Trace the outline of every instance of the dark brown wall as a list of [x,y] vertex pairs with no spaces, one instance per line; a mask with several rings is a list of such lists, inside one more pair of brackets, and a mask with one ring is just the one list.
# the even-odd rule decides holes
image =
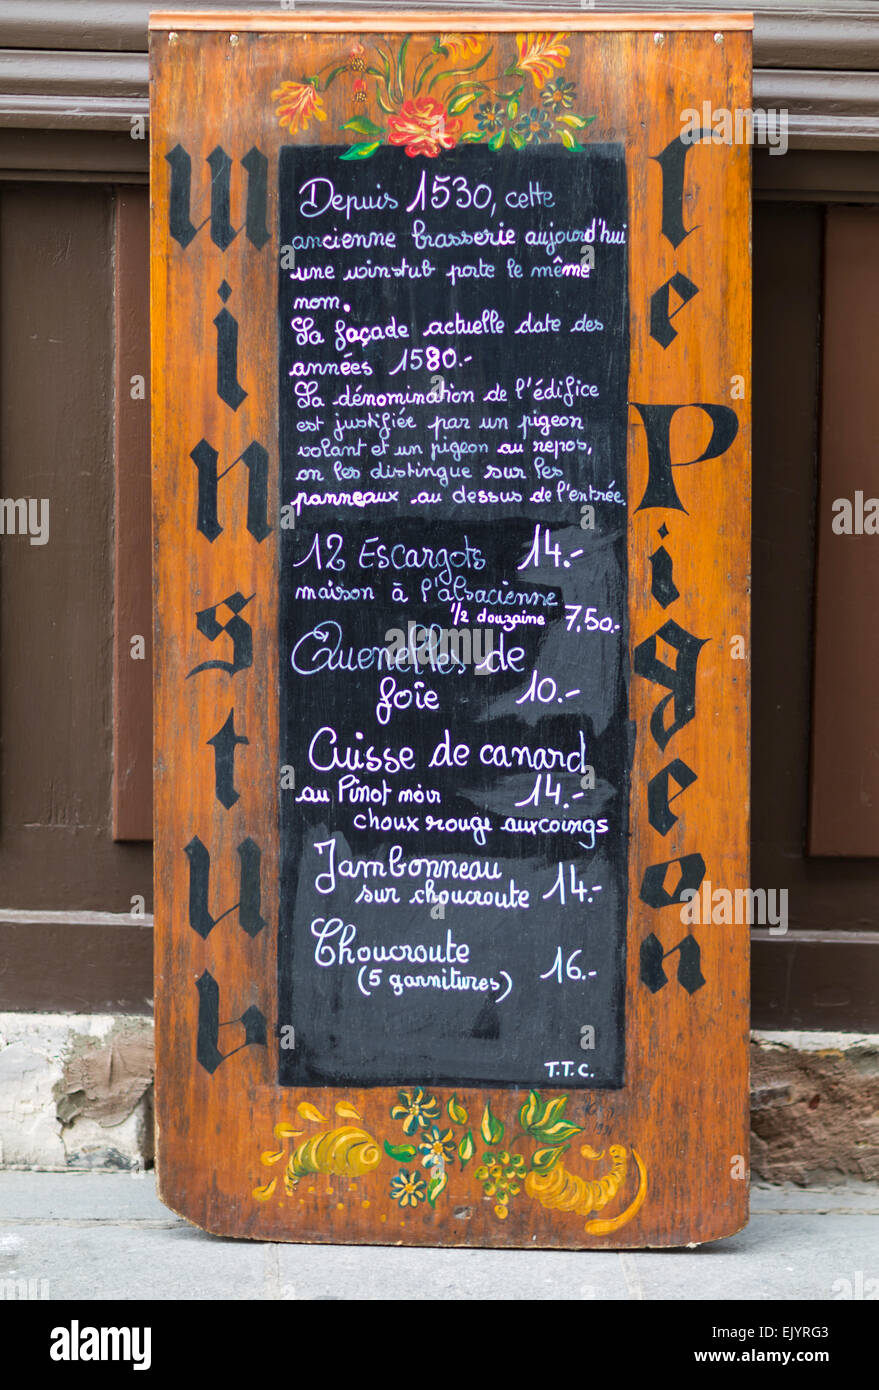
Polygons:
[[804,857],[809,778],[808,738],[812,657],[812,594],[814,575],[814,531],[817,476],[817,403],[819,386],[820,302],[824,207],[809,205],[759,204],[754,209],[754,347],[753,535],[752,540],[754,686],[752,708],[752,871],[755,884],[790,888],[798,926],[823,924],[826,913],[816,923],[803,875],[808,871]]
[[[113,844],[111,829],[113,570],[113,191],[102,186],[4,185],[0,191],[0,496],[50,499],[50,538],[46,546],[31,545],[24,535],[0,539],[0,908],[67,912],[88,909],[117,914],[130,912],[132,894],[151,900],[151,858],[149,846]],[[43,924],[30,925],[31,956],[76,991],[78,948],[61,960],[57,927],[50,938]],[[28,967],[9,973],[8,963],[0,978],[0,1007],[29,1006],[17,989]],[[14,934],[11,924],[0,922],[0,970]]]
[[[877,492],[876,445],[879,434],[879,332],[879,210],[872,207],[831,207],[826,213],[823,300],[821,470],[816,533],[815,652],[812,707],[810,852],[816,855],[872,858],[879,856],[879,708],[874,697],[879,673],[879,629],[876,622],[876,596],[879,592],[879,530],[871,501]],[[834,509],[836,499],[848,503],[853,515],[847,519]],[[857,516],[857,493],[866,504],[866,519]],[[851,520],[850,534],[839,533],[840,522]]]
[[[2,908],[126,912],[135,893],[150,901],[151,854],[148,845],[113,844],[111,821],[113,688],[113,266],[114,194],[108,186],[6,185],[0,191],[0,378],[3,384],[0,496],[49,495],[52,508],[50,545],[35,548],[19,537],[0,541],[0,881]],[[754,933],[754,1022],[761,1026],[875,1027],[879,1021],[873,987],[879,920],[879,860],[819,860],[806,854],[820,377],[820,328],[824,211],[821,204],[758,202],[754,213],[753,885],[789,890],[790,934]],[[0,923],[0,1007],[143,1009],[150,994],[148,930],[138,925]],[[141,244],[143,293],[146,289],[146,246]],[[128,453],[115,467],[122,473],[133,463]]]
[[[88,79],[48,54],[45,97],[27,92],[0,105],[0,496],[50,496],[50,545],[32,548],[23,537],[0,538],[0,1008],[145,1009],[151,993],[148,929],[133,922],[90,920],[83,913],[126,914],[135,894],[151,903],[151,853],[148,844],[112,842],[112,731],[120,694],[113,689],[114,479],[132,460],[114,458],[114,213],[117,193],[146,178],[148,143],[129,138],[129,117],[145,107],[145,70],[122,94],[96,70]],[[799,147],[780,159],[755,151],[754,265],[753,884],[789,891],[790,931],[785,937],[754,931],[754,1024],[779,1027],[879,1028],[879,859],[824,859],[807,855],[813,665],[815,549],[825,207],[879,202],[879,114],[867,114],[843,138],[831,123],[848,109],[842,97],[819,109],[809,97],[809,116],[793,114]],[[832,80],[846,83],[848,70],[875,68],[863,21],[842,22],[828,6],[805,26],[761,12],[757,35],[758,86],[791,73],[811,82],[817,69],[840,68]],[[43,47],[140,48],[145,5],[83,6],[103,18],[86,45],[80,27],[64,28],[70,7],[62,0],[40,11]],[[9,49],[40,46],[3,23],[8,5],[0,13],[0,39]],[[141,248],[142,295],[146,298],[146,250]],[[30,24],[31,3],[16,7]]]
[[[827,684],[847,677],[833,651],[815,645],[814,603],[819,469],[833,470],[833,459],[819,457],[819,420],[822,389],[822,289],[825,273],[825,205],[757,202],[754,215],[754,333],[752,805],[752,885],[788,890],[789,932],[784,936],[755,931],[752,977],[753,1022],[756,1026],[866,1029],[879,1027],[879,858],[820,858],[808,854],[808,826],[813,769],[810,756],[813,674],[816,665]],[[861,593],[841,597],[875,608],[879,595]],[[873,695],[866,689],[861,698],[872,703]]]

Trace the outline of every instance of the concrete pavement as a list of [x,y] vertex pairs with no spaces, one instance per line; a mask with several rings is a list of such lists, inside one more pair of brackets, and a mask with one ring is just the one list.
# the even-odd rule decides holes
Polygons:
[[733,1237],[693,1250],[630,1252],[501,1251],[264,1244],[223,1239],[203,1233],[172,1214],[156,1198],[153,1174],[51,1173],[0,1171],[0,1295],[65,1300],[576,1300],[866,1300],[879,1298],[879,1185],[857,1184],[824,1188],[754,1186],[750,1226]]

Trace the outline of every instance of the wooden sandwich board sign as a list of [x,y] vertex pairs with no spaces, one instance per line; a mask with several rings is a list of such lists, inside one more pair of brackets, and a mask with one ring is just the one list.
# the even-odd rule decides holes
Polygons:
[[732,1234],[747,1220],[748,925],[713,905],[747,888],[750,376],[750,148],[729,133],[750,102],[751,16],[740,14],[158,13],[151,18],[153,460],[154,464],[157,1118],[159,1186],[164,1203],[211,1232],[268,1240],[590,1248],[680,1245]]

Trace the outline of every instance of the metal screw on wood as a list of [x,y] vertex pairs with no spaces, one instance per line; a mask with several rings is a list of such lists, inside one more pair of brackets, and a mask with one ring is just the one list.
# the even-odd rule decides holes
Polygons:
[[654,43],[657,45],[663,44],[664,40],[664,34],[659,32],[655,32],[653,36]]

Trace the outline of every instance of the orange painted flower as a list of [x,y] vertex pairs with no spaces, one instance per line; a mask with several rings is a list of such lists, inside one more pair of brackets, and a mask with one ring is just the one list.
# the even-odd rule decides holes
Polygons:
[[536,88],[540,90],[555,69],[563,69],[571,52],[563,41],[569,37],[567,33],[520,33],[516,35],[519,71],[531,74]]
[[444,49],[449,57],[455,58],[459,56],[478,56],[482,49],[484,36],[476,34],[452,33],[440,34],[437,44],[438,48]]
[[365,49],[363,44],[357,41],[354,46],[350,51],[348,65],[349,70],[356,73],[361,74],[366,70],[366,61],[364,57]]
[[310,83],[284,82],[271,93],[272,100],[276,102],[279,122],[282,127],[288,127],[292,133],[307,130],[312,117],[323,122],[328,118],[320,96],[314,86]]
[[441,150],[448,150],[454,147],[461,132],[463,123],[460,118],[449,118],[445,106],[434,97],[422,96],[405,101],[398,112],[388,118],[388,142],[393,145],[405,145],[407,155],[436,157]]

